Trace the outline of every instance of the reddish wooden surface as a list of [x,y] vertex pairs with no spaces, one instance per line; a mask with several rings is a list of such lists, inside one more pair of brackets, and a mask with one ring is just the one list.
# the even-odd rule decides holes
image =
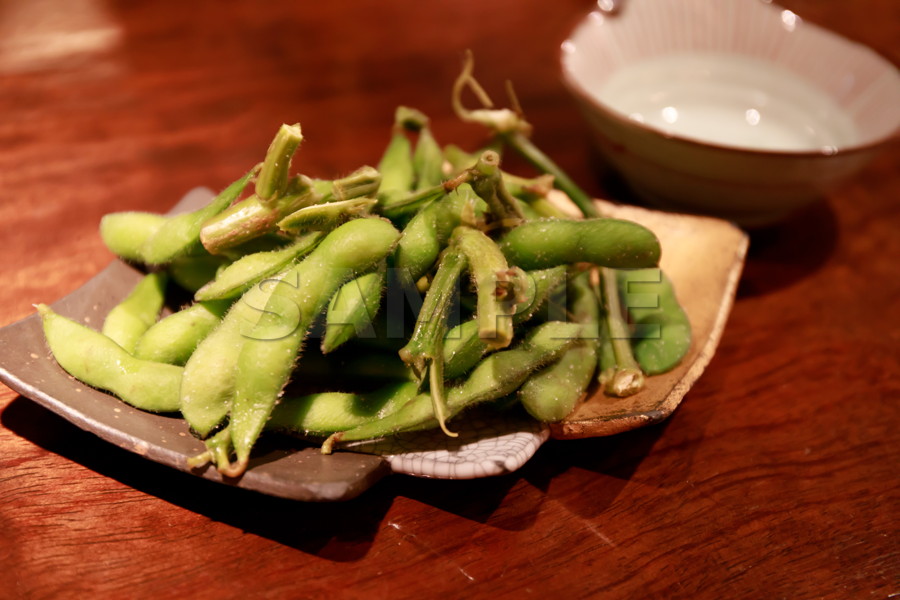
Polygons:
[[[900,182],[897,145],[825,202],[779,228],[756,233],[739,296],[716,358],[672,419],[661,425],[610,438],[547,444],[523,470],[507,477],[465,483],[388,478],[355,501],[332,505],[306,505],[240,492],[184,475],[113,448],[3,387],[0,398],[0,596],[17,598],[102,597],[232,597],[252,592],[270,597],[526,597],[553,591],[572,597],[644,598],[890,598],[900,593],[900,487],[897,476],[900,387]],[[593,192],[628,199],[614,182],[600,176],[581,121],[558,80],[557,47],[575,21],[593,6],[586,0],[531,0],[341,3],[202,1],[2,0],[0,22],[0,325],[28,315],[34,302],[56,300],[92,276],[111,258],[96,233],[101,214],[120,209],[164,210],[193,185],[221,187],[258,158],[279,123],[301,121],[307,138],[299,161],[311,175],[335,175],[377,160],[397,103],[413,105],[432,115],[438,137],[472,146],[481,139],[479,130],[459,125],[448,107],[449,88],[464,48],[475,50],[479,78],[499,97],[505,77],[513,80],[536,130],[535,140]],[[894,0],[798,0],[786,3],[797,12],[874,46],[897,63],[900,5]]]

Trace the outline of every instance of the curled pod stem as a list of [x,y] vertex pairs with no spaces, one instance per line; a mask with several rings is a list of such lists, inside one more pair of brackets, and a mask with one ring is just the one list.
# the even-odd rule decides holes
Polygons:
[[470,170],[472,188],[487,204],[491,221],[508,228],[514,227],[524,221],[524,216],[517,201],[507,190],[500,170],[500,158],[497,152],[489,150],[484,152],[476,163]]
[[611,369],[607,368],[600,372],[606,393],[619,397],[627,397],[637,393],[643,389],[645,381],[644,375],[633,355],[629,340],[630,334],[624,321],[615,271],[608,269],[601,269],[599,287],[605,307],[605,324],[615,360],[615,366]]
[[420,379],[428,372],[430,391],[434,415],[440,427],[445,434],[453,437],[457,436],[446,427],[447,411],[444,390],[444,365],[443,340],[446,333],[450,309],[457,292],[458,281],[467,264],[466,256],[460,248],[452,245],[442,254],[436,273],[423,302],[413,333],[408,343],[399,352],[401,359],[412,368]]

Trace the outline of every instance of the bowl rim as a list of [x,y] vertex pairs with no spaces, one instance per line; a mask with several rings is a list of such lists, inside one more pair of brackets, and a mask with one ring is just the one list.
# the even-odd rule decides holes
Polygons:
[[[575,33],[583,27],[584,23],[596,13],[615,21],[616,16],[605,13],[598,9],[594,9],[579,19],[559,47],[559,61],[563,83],[570,93],[621,126],[634,131],[643,131],[672,141],[702,149],[738,155],[751,155],[761,157],[779,157],[812,160],[832,159],[838,156],[849,156],[867,153],[900,139],[900,124],[890,131],[865,143],[817,150],[783,150],[767,149],[730,145],[675,133],[671,133],[652,125],[638,122],[613,109],[589,92],[576,79],[565,59],[569,52],[566,48],[576,44],[573,40]],[[871,47],[818,24],[803,20],[802,15],[797,15],[803,22],[804,26],[822,31],[844,43],[853,45],[864,50],[891,69],[896,77],[900,79],[900,70],[893,62]],[[778,3],[760,0],[761,4],[776,10],[785,10]]]

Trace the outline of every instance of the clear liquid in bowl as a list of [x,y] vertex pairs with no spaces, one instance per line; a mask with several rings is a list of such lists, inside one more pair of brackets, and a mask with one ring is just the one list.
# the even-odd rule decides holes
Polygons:
[[813,151],[830,153],[857,142],[858,135],[851,116],[827,95],[792,72],[771,63],[744,56],[721,53],[686,53],[649,59],[619,69],[594,91],[605,104],[626,116],[669,134],[721,145],[761,150],[797,152]]

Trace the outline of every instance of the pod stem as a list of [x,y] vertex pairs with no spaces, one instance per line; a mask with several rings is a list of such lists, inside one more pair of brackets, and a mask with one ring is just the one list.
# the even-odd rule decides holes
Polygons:
[[444,372],[443,339],[446,334],[451,307],[456,294],[459,279],[467,264],[466,256],[457,248],[451,246],[442,254],[436,273],[423,302],[413,333],[408,343],[399,352],[401,359],[412,368],[421,381],[427,369],[434,415],[444,433],[453,438],[457,435],[447,429],[445,422],[448,414],[444,389]]
[[276,230],[278,221],[303,207],[318,203],[321,199],[321,195],[315,191],[311,180],[302,176],[302,182],[296,185],[297,192],[265,202],[255,194],[233,205],[229,208],[206,222],[200,232],[200,239],[206,250],[212,254],[219,254],[228,249],[262,235]]
[[517,267],[509,267],[505,257],[495,242],[484,233],[471,227],[461,226],[455,229],[452,235],[452,243],[465,255],[469,265],[469,272],[476,286],[477,300],[476,317],[478,324],[479,336],[486,344],[495,349],[505,348],[511,343],[513,335],[513,318],[517,304],[524,301],[527,288],[527,277],[523,271]]
[[630,344],[627,326],[624,320],[618,293],[618,288],[615,271],[601,268],[599,273],[600,281],[600,290],[606,307],[605,322],[606,328],[613,351],[616,364],[613,373],[600,373],[605,380],[605,389],[607,393],[619,397],[627,397],[640,391],[644,384],[644,376],[639,365],[635,359]]
[[378,192],[382,182],[382,175],[378,170],[370,166],[363,166],[347,176],[330,181],[317,181],[314,186],[322,195],[322,202],[341,201],[364,197],[374,197]]
[[[481,124],[486,126],[536,168],[555,177],[555,186],[567,193],[587,218],[600,216],[590,197],[548,156],[539,149],[528,137],[531,131],[531,126],[525,119],[511,85],[507,82],[507,91],[514,109],[493,109],[493,103],[473,75],[474,60],[470,51],[465,56],[463,68],[454,85],[452,99],[454,110],[461,120]],[[485,108],[470,110],[464,107],[461,100],[462,93],[468,86]]]
[[500,158],[497,152],[491,150],[483,152],[477,162],[470,170],[472,177],[471,185],[474,191],[484,200],[487,205],[493,221],[499,223],[502,227],[512,228],[524,221],[524,216],[516,199],[510,194],[505,185],[500,169]]
[[282,124],[270,145],[255,185],[256,194],[262,202],[267,203],[284,194],[288,185],[289,173],[292,158],[303,139],[301,129],[299,124],[290,125]]

